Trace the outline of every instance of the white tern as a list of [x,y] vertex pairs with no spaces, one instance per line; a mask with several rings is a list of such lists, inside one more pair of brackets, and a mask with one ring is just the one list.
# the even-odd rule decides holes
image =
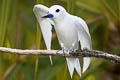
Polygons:
[[[78,49],[79,42],[80,40],[81,49],[83,50],[85,48],[89,49],[90,51],[91,47],[91,37],[89,32],[88,27],[85,21],[79,17],[72,15],[68,13],[67,12],[62,6],[58,5],[54,5],[49,8],[43,5],[39,4],[38,4],[34,6],[33,10],[38,21],[40,25],[43,36],[47,49],[49,50],[51,49],[51,45],[52,31],[51,32],[52,28],[52,25],[54,25],[55,30],[60,44],[63,51],[64,50],[74,50]],[[66,57],[68,68],[68,69],[70,73],[71,79],[74,71],[74,70],[75,68],[77,72],[81,77],[81,68],[79,60],[79,58],[70,58]],[[83,60],[83,68],[82,72],[85,72],[89,66],[90,65],[90,61],[91,61],[89,57],[84,57]],[[50,60],[52,61],[51,58],[50,56]]]

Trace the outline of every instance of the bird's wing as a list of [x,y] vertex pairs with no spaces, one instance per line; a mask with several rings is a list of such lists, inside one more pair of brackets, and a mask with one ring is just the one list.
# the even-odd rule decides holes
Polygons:
[[[76,21],[75,21],[77,32],[78,30],[78,38],[80,42],[81,46],[81,49],[88,48],[86,49],[91,49],[91,37],[89,32],[88,27],[86,23],[83,19],[77,17]],[[89,57],[85,57],[83,61],[84,61],[83,64],[83,71],[81,72],[85,72],[89,66],[90,64],[90,58]]]
[[[49,8],[43,5],[39,4],[38,4],[34,6],[33,11],[34,12],[37,19],[40,25],[40,26],[43,36],[47,49],[50,50],[51,49],[51,45],[52,31],[51,32],[52,29],[52,25],[50,24],[52,24],[50,20],[51,19],[45,18],[40,18],[43,16],[47,15],[48,13]],[[51,58],[50,56],[51,64],[52,62]]]

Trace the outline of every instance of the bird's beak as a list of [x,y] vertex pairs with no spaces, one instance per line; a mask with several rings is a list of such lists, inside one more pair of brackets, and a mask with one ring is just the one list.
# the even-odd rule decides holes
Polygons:
[[46,15],[40,18],[51,18],[55,17],[51,14],[47,14],[49,15]]

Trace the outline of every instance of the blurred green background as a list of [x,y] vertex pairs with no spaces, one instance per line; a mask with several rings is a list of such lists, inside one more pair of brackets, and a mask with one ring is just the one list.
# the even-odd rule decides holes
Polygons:
[[[92,45],[93,49],[98,50],[106,51],[111,53],[112,54],[120,55],[120,0],[0,0],[0,46],[4,46],[9,48],[28,49],[46,49],[46,47],[40,31],[39,24],[38,24],[34,14],[33,13],[33,6],[38,3],[44,4],[44,5],[49,7],[56,4],[61,5],[67,9],[69,13],[79,16],[85,20],[88,24],[90,31],[90,32],[92,39]],[[50,64],[49,57],[47,56],[21,56],[13,54],[0,54],[0,80],[71,80],[70,77],[67,67],[66,62],[64,57],[53,57],[53,65]],[[92,58],[92,62],[91,65],[87,71],[83,74],[82,73],[82,77],[79,77],[77,73],[75,72],[72,80],[120,80],[120,64],[114,64],[108,61],[100,59]],[[56,34],[53,28],[52,49],[61,49],[57,40]]]

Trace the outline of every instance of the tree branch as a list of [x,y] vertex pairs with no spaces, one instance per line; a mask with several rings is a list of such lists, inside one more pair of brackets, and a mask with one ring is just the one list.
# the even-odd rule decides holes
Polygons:
[[70,52],[66,51],[65,52],[64,54],[62,51],[58,50],[28,50],[14,49],[2,47],[0,47],[0,53],[4,53],[4,54],[8,53],[12,54],[25,55],[40,55],[49,56],[47,55],[55,56],[59,56],[74,57],[79,57],[77,58],[82,57],[93,57],[100,58],[112,61],[115,63],[119,63],[120,65],[120,56],[110,54],[106,52],[94,50],[88,50],[86,49],[82,50],[78,50],[74,52],[68,51]]

